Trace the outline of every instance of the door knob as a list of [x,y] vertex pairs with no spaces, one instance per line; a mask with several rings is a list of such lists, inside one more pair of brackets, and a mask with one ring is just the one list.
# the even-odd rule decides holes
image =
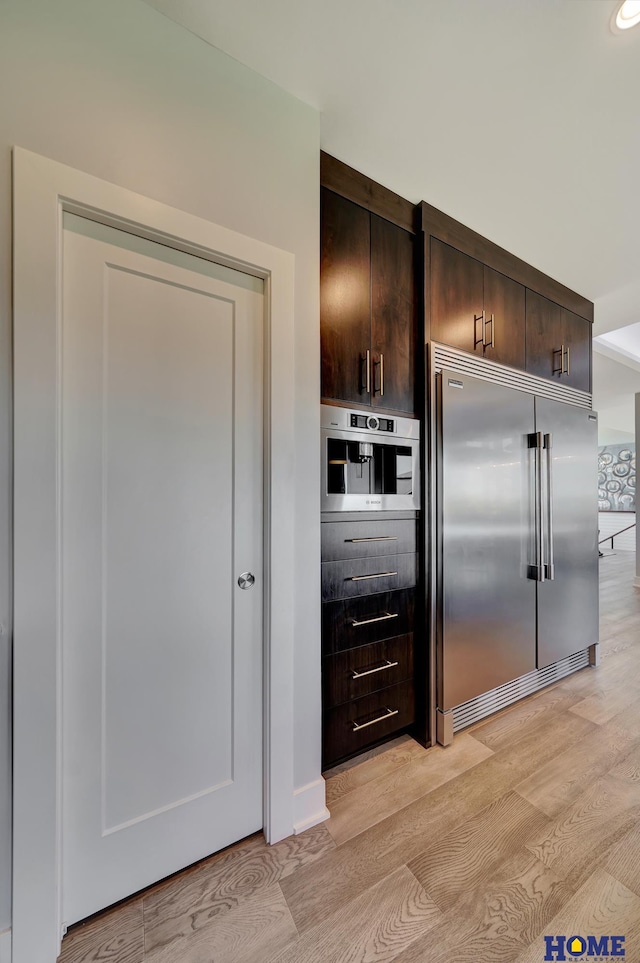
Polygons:
[[250,572],[244,572],[239,576],[237,581],[240,588],[246,590],[252,587],[255,582],[255,576]]

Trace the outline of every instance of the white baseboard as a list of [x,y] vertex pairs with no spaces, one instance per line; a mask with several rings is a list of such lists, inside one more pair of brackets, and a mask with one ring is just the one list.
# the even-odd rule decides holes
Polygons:
[[325,803],[325,780],[321,778],[294,791],[294,834],[298,834],[331,817]]
[[11,943],[11,930],[9,929],[0,933],[0,963],[11,963],[12,952]]

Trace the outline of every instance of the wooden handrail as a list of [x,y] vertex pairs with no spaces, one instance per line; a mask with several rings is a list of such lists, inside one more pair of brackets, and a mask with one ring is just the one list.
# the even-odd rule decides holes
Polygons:
[[600,545],[607,541],[611,540],[611,549],[613,549],[613,542],[614,538],[623,533],[635,527],[636,525],[636,521],[630,525],[626,527],[611,535],[607,536],[601,540],[599,540],[598,545]]

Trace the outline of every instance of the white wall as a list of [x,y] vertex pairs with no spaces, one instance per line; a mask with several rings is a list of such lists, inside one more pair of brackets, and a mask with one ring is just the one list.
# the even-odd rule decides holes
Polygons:
[[[302,574],[296,586],[295,721],[295,785],[304,786],[320,774],[319,407],[318,239],[319,235],[319,114],[137,0],[2,0],[0,7],[0,355],[0,624],[10,627],[10,434],[11,202],[10,147],[16,144],[287,250],[296,256],[296,332],[295,355],[297,460],[296,465],[296,570]],[[9,634],[0,634],[0,932],[10,923]]]

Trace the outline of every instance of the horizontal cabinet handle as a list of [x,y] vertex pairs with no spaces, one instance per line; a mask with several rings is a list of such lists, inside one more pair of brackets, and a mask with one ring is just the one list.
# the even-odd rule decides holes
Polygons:
[[399,665],[399,661],[394,661],[386,660],[384,664],[362,672],[353,670],[352,675],[352,679],[354,680],[365,677],[378,672],[386,670]]
[[345,580],[357,581],[374,579],[378,578],[387,577],[397,576],[399,574],[396,572],[388,571],[384,572],[375,574],[349,577]]
[[384,714],[376,718],[365,723],[359,724],[354,721],[352,731],[355,732],[385,720],[400,713],[399,710],[387,708]]
[[358,620],[352,619],[350,624],[354,627],[357,627],[370,624],[392,619],[399,617],[399,613],[386,613],[383,615],[364,620]]
[[398,536],[378,536],[374,537],[367,537],[346,539],[345,542],[350,543],[356,543],[373,542],[387,540],[397,540]]

